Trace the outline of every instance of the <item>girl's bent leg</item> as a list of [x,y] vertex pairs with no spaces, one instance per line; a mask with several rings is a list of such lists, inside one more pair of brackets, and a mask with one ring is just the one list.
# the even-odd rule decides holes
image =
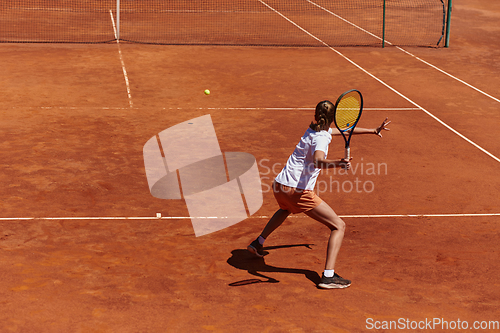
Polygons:
[[[279,209],[273,216],[269,221],[260,236],[265,239],[275,230],[279,227],[288,216],[291,213],[285,210]],[[266,254],[263,251],[263,243],[259,242],[259,238],[256,239],[246,248],[251,252],[260,257],[262,257]]]
[[280,209],[273,214],[273,216],[269,221],[260,236],[261,236],[265,239],[284,222],[285,219],[289,216],[290,212],[286,210]]
[[345,228],[345,224],[341,218],[337,215],[329,205],[323,202],[313,209],[309,211],[305,212],[305,214],[314,219],[324,224],[331,229],[331,233],[328,244],[327,255],[325,269],[332,270],[334,269],[336,261],[341,245],[344,236]]

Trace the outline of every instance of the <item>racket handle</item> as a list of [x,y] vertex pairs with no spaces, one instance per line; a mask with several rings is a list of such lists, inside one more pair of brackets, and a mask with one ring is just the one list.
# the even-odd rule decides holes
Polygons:
[[345,150],[345,160],[349,161],[350,159],[350,147],[346,147]]

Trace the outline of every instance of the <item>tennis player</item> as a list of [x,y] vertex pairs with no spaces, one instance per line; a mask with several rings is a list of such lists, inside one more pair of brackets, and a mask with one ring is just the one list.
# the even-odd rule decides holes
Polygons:
[[[328,204],[318,197],[314,191],[315,184],[321,169],[340,167],[345,168],[350,168],[350,162],[344,159],[338,160],[327,160],[328,148],[333,136],[341,134],[339,130],[331,127],[334,115],[334,105],[329,101],[322,101],[316,106],[315,115],[315,122],[311,122],[310,126],[300,140],[285,166],[275,179],[273,183],[274,195],[280,207],[269,221],[258,238],[251,243],[247,249],[259,257],[264,257],[263,246],[264,242],[274,230],[278,228],[290,214],[303,213],[327,226],[331,231],[327,251],[325,269],[318,287],[328,289],[349,287],[352,282],[339,276],[334,270],[337,256],[339,252],[344,235],[345,223],[333,210]],[[382,138],[381,130],[390,130],[386,127],[389,123],[386,118],[380,126],[374,129],[354,128],[353,134],[374,134]]]

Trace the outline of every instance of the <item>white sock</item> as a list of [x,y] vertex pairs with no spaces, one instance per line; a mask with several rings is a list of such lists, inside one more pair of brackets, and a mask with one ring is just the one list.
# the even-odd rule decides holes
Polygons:
[[324,272],[324,276],[327,277],[333,277],[334,275],[334,270],[329,270],[325,269]]
[[260,245],[263,245],[265,241],[265,239],[261,236],[260,235],[257,239]]

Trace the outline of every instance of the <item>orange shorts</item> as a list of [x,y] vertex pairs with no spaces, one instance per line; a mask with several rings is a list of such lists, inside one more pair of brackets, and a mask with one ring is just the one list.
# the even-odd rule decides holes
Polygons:
[[282,210],[286,210],[294,214],[305,212],[310,210],[318,206],[322,201],[322,199],[318,197],[314,191],[298,189],[291,187],[286,186],[276,182],[273,182],[273,189],[274,195],[279,205]]

